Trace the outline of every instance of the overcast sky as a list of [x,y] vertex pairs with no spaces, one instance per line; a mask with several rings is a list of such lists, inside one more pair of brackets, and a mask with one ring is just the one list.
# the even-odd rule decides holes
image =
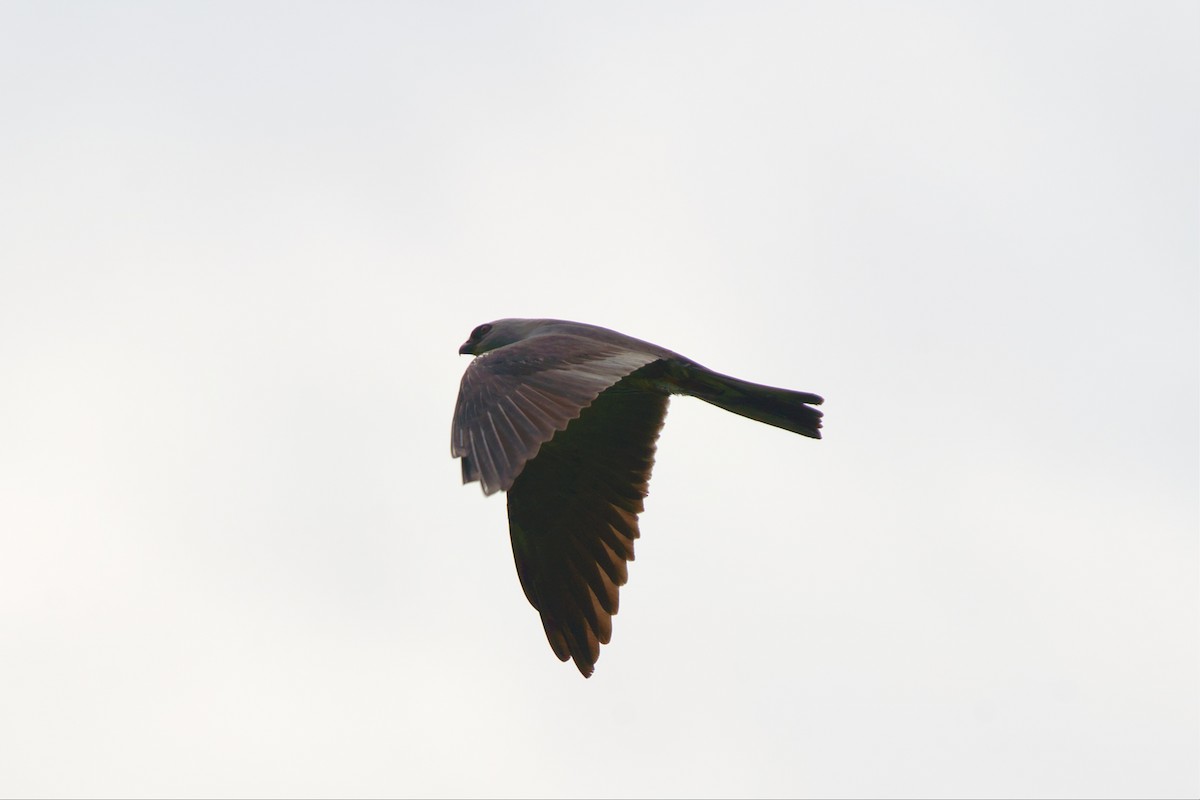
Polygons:
[[[1198,544],[1200,5],[1084,2],[1063,3],[4,2],[0,12],[0,796],[432,796],[1195,797],[1200,791],[1200,550]],[[449,422],[465,358],[455,352],[475,324],[506,316],[550,316],[601,324],[667,346],[725,374],[825,395],[825,439],[813,442],[686,398],[672,401],[621,611],[592,680],[555,659],[514,573],[502,495],[485,499],[449,456]]]

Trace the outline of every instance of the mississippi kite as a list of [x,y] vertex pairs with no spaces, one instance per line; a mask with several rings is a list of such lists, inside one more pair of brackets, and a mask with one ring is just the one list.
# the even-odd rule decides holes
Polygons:
[[560,661],[572,659],[585,678],[592,674],[601,644],[609,643],[621,585],[625,584],[654,457],[670,394],[688,394],[737,414],[819,440],[822,412],[810,406],[822,403],[821,396],[750,383],[715,372],[662,347],[593,325],[549,319],[505,319],[477,326],[458,352],[476,356],[463,375],[452,425],[452,456],[461,458],[463,482],[479,481],[485,495],[507,491],[510,535],[519,578],[529,602],[538,610],[550,645]]

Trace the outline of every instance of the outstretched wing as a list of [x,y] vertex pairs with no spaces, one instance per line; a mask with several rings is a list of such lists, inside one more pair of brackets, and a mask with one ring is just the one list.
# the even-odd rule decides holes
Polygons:
[[561,661],[572,657],[583,676],[591,675],[602,643],[610,642],[613,615],[618,611],[618,588],[627,581],[627,562],[634,558],[634,540],[639,537],[638,520],[648,488],[657,439],[665,418],[668,395],[634,390],[635,377],[603,392],[573,422],[542,446],[535,459],[529,461],[508,492],[508,510],[513,551],[520,580],[529,602],[539,611],[548,640]]
[[464,372],[452,424],[452,455],[462,458],[463,483],[479,480],[485,495],[510,488],[527,463],[556,432],[562,430],[605,390],[630,373],[655,359],[655,355],[574,335],[549,334],[533,337],[487,352],[475,358]]

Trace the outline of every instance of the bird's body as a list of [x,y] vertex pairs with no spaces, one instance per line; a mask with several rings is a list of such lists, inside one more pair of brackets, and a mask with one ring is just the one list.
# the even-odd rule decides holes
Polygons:
[[600,645],[610,640],[612,615],[617,612],[619,586],[624,584],[653,463],[655,445],[671,394],[689,394],[741,415],[820,439],[820,396],[759,385],[715,373],[670,350],[611,330],[581,323],[543,319],[506,319],[478,326],[459,352],[476,356],[463,376],[452,428],[452,454],[462,459],[463,483],[479,480],[485,494],[507,491],[510,531],[518,573],[528,600],[539,611],[550,645],[561,660],[572,658],[585,677],[592,673]]

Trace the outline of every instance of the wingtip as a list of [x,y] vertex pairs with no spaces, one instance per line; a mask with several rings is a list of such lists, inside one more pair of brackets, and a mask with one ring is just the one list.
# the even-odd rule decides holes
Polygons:
[[581,675],[586,679],[592,677],[595,669],[594,663],[590,663],[576,659],[575,664]]

